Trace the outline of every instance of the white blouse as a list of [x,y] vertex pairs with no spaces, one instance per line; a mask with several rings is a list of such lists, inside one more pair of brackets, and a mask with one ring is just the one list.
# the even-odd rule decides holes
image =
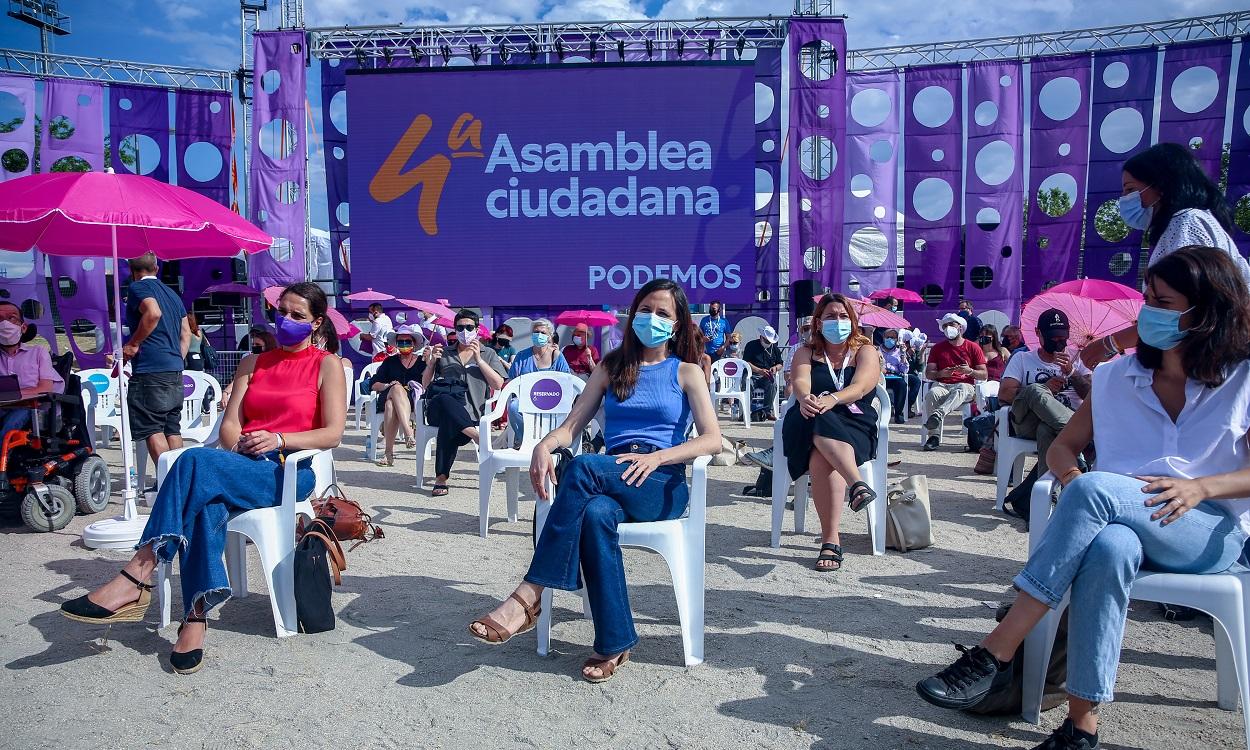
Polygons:
[[1149,265],[1153,265],[1165,256],[1179,249],[1193,245],[1216,248],[1229,253],[1241,271],[1244,279],[1250,284],[1250,266],[1237,250],[1233,240],[1211,213],[1205,210],[1191,208],[1179,211],[1174,215],[1153,250],[1149,259]]
[[[1165,476],[1192,479],[1250,468],[1250,442],[1246,439],[1250,426],[1250,361],[1237,364],[1220,387],[1211,388],[1191,379],[1185,385],[1185,404],[1174,424],[1152,389],[1153,373],[1140,364],[1136,356],[1125,356],[1094,369],[1092,395],[1094,441],[1097,453],[1095,470],[1131,476]],[[1217,501],[1240,525],[1243,532],[1250,536],[1250,498]]]

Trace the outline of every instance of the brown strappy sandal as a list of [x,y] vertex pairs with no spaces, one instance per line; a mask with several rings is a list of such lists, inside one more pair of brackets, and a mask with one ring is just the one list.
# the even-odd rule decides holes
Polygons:
[[63,603],[60,609],[63,616],[76,621],[90,623],[101,623],[142,622],[151,601],[151,592],[154,587],[150,584],[143,583],[123,569],[120,573],[140,590],[136,601],[113,610],[109,610],[89,600],[87,594]]
[[[508,597],[519,603],[525,611],[526,618],[521,628],[514,632],[510,632],[488,615],[470,623],[469,632],[474,638],[490,645],[501,645],[512,637],[527,632],[535,627],[541,611],[541,597],[531,605],[528,604],[515,591]],[[487,633],[484,637],[472,629],[472,624],[480,624],[486,629]]]
[[[595,684],[603,683],[610,679],[616,670],[629,661],[630,652],[626,651],[610,659],[600,660],[592,657],[585,660],[582,665],[581,676],[588,682]],[[585,670],[589,668],[598,668],[602,674],[598,677],[593,677],[586,674]]]

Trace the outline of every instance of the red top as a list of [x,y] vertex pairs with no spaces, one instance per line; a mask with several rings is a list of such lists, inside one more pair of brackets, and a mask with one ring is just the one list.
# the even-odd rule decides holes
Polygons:
[[988,379],[992,381],[1001,381],[1007,362],[1006,358],[1002,357],[1001,355],[991,360],[987,359],[987,365]]
[[[961,365],[967,365],[973,368],[987,364],[984,353],[979,344],[965,339],[961,345],[957,346],[949,341],[941,341],[933,346],[929,356],[928,363],[934,366],[935,370],[940,370]],[[971,375],[956,373],[947,378],[939,378],[940,382],[948,384],[957,383],[973,383],[974,379]]]
[[589,344],[584,348],[573,344],[565,347],[562,353],[573,373],[578,374],[590,375],[594,369],[591,363],[591,357],[596,365],[600,362],[599,352],[594,346]]
[[302,350],[292,353],[277,349],[257,355],[255,366],[242,402],[240,419],[243,432],[259,431],[299,433],[315,429],[324,425],[318,385],[322,361],[329,353],[310,345]]

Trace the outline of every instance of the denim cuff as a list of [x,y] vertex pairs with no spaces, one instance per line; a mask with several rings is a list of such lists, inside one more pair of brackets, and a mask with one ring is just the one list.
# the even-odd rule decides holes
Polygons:
[[1057,609],[1063,601],[1063,594],[1057,595],[1034,578],[1025,567],[1013,580],[1013,584],[1022,591],[1053,610]]

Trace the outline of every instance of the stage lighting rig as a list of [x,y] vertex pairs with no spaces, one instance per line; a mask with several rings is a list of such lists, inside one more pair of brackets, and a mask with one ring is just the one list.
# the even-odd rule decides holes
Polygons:
[[592,38],[589,43],[589,55],[592,60],[593,61],[597,55],[597,40]]
[[565,51],[562,39],[557,38],[555,44],[555,49],[557,56],[560,61],[563,61],[565,56]]
[[392,47],[388,46],[387,47],[383,47],[382,52],[388,67],[390,63],[394,54]]
[[676,44],[676,53],[679,58],[684,55],[685,43],[685,37],[678,37]]
[[477,63],[481,57],[482,51],[479,45],[475,43],[471,43],[469,47],[470,55],[474,63]]
[[446,44],[442,44],[440,47],[440,53],[442,57],[445,64],[449,63],[452,55],[452,50],[450,46]]
[[419,46],[415,43],[411,43],[409,46],[410,52],[415,65],[419,65],[420,61],[423,56]]
[[499,57],[500,61],[506,63],[510,55],[510,51],[504,41],[502,41],[498,44],[497,51],[497,56]]
[[618,40],[617,45],[618,60],[623,61],[625,57],[625,42],[622,40]]
[[365,63],[366,57],[365,52],[361,49],[357,49],[355,52],[355,56],[358,68],[365,68]]
[[739,37],[736,44],[736,50],[738,58],[741,59],[744,53],[746,41],[745,42],[745,37]]
[[710,57],[714,56],[715,52],[715,39],[708,39],[707,44],[707,55]]
[[531,62],[535,61],[539,53],[539,49],[537,43],[531,40],[528,45],[528,50],[531,60]]
[[648,58],[652,58],[654,53],[654,43],[652,39],[649,38],[645,40],[645,47],[648,57]]

